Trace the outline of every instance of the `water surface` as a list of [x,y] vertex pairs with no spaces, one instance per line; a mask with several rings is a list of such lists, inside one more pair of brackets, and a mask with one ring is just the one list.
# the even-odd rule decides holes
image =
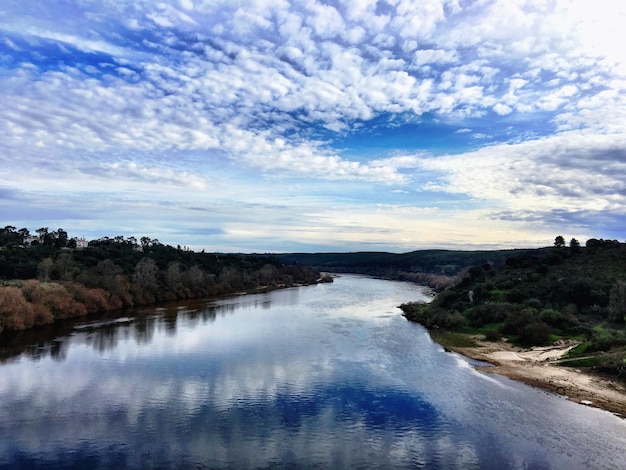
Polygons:
[[626,468],[626,422],[604,412],[572,403],[555,395],[503,378],[477,372],[461,357],[444,352],[419,325],[406,322],[397,307],[401,302],[428,298],[427,290],[416,285],[346,275],[332,283],[210,302],[196,302],[138,311],[114,321],[77,324],[69,334],[30,350],[0,366],[0,468],[434,468],[541,469]]

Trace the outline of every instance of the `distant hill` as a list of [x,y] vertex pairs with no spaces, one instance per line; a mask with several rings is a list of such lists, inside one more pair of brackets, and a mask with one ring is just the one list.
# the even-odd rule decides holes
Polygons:
[[392,279],[413,281],[440,290],[454,283],[458,277],[471,266],[490,264],[494,266],[504,265],[507,259],[514,259],[532,255],[540,256],[551,248],[536,249],[463,251],[459,250],[421,250],[400,254],[385,252],[315,253],[291,253],[274,255],[286,264],[296,264],[312,267],[318,270],[342,273],[355,273]]
[[294,263],[326,269],[331,269],[355,271],[370,271],[394,269],[418,272],[426,272],[434,274],[455,274],[465,267],[483,263],[502,264],[509,256],[520,256],[535,250],[466,251],[438,250],[419,250],[401,254],[382,252],[316,253],[291,253],[275,255],[285,263]]

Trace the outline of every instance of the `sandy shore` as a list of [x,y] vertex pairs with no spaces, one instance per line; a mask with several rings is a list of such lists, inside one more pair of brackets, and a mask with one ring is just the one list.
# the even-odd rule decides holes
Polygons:
[[572,401],[586,405],[600,408],[626,418],[626,384],[620,381],[582,371],[575,368],[558,366],[556,361],[567,353],[575,344],[566,344],[555,347],[549,347],[526,349],[517,348],[505,342],[491,342],[477,341],[477,345],[473,347],[447,347],[447,349],[467,357],[487,362],[494,365],[476,368],[487,373],[494,373],[557,393]]

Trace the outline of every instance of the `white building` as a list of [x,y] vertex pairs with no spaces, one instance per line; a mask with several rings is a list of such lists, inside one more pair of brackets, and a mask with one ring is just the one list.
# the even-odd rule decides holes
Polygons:
[[74,239],[76,242],[76,248],[79,249],[85,248],[88,246],[88,242],[84,237],[78,238],[75,237]]
[[23,245],[26,246],[30,246],[35,241],[39,242],[39,236],[33,235],[28,235],[24,237],[23,241]]

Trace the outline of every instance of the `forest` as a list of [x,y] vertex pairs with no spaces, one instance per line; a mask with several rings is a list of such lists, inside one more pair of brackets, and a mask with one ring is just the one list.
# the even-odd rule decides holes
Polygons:
[[278,288],[317,283],[321,274],[310,267],[285,264],[275,256],[195,252],[184,248],[165,245],[154,239],[117,236],[91,240],[85,247],[79,247],[76,238],[69,238],[67,232],[62,229],[50,231],[45,227],[37,230],[37,236],[31,236],[29,230],[8,226],[0,230],[0,333],[49,324],[59,320],[132,307],[185,299],[214,297],[244,292],[256,292]]

